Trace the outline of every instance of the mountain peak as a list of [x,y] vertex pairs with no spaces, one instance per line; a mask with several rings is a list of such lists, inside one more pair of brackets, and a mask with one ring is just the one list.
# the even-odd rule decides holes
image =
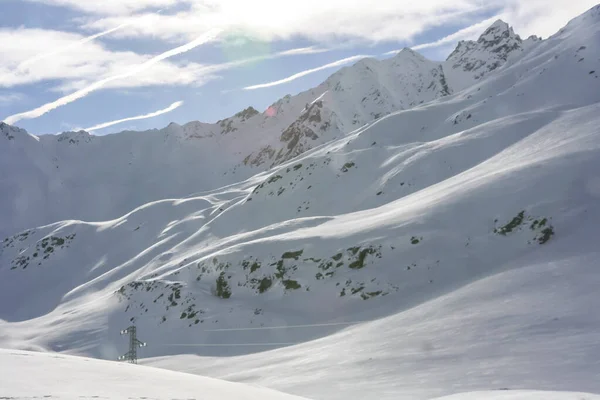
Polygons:
[[5,137],[9,140],[13,140],[14,138],[14,132],[15,128],[5,123],[0,121],[0,135]]
[[254,107],[250,106],[235,114],[236,115],[233,116],[238,118],[242,121],[244,121],[254,116],[259,114],[259,110],[258,112]]
[[515,34],[512,27],[511,27],[505,22],[499,19],[492,24],[489,28],[487,28],[477,41],[477,43],[482,44],[484,48],[488,48],[493,47],[508,41],[515,43],[521,43],[521,38]]
[[425,61],[426,59],[424,56],[412,49],[407,47],[404,47],[403,49],[396,54],[395,58],[398,59],[416,59],[420,61]]
[[58,134],[56,137],[57,142],[62,142],[70,144],[88,143],[92,140],[93,136],[88,132],[84,130],[77,131],[69,131]]
[[502,66],[514,52],[523,50],[524,45],[519,35],[515,34],[512,27],[502,20],[498,19],[492,25],[487,28],[477,41],[460,41],[455,49],[449,56],[446,61],[446,70],[451,70],[453,75],[463,82],[458,88],[463,88],[482,78],[486,74]]
[[510,29],[510,25],[501,19],[497,19],[486,31],[488,30],[495,29],[507,30]]
[[16,137],[21,136],[28,135],[32,137],[36,137],[35,136],[30,134],[23,129],[7,124],[4,122],[0,121],[0,137],[4,137],[9,140],[14,140]]

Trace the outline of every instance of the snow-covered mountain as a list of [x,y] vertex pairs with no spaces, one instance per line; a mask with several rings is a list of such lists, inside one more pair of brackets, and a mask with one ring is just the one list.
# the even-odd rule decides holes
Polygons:
[[97,221],[116,218],[148,202],[168,198],[179,198],[231,184],[289,160],[308,150],[340,137],[392,112],[411,108],[451,94],[477,82],[481,77],[521,54],[525,48],[521,40],[507,24],[499,21],[487,30],[477,42],[462,42],[445,63],[432,62],[410,49],[404,49],[394,57],[385,60],[363,59],[351,67],[343,68],[317,87],[294,96],[286,96],[261,113],[250,107],[229,118],[213,124],[191,122],[182,126],[173,123],[164,129],[141,132],[126,132],[105,136],[94,136],[82,131],[36,137],[16,128],[1,124],[0,167],[9,172],[0,178],[0,209],[3,222],[0,231],[2,237],[24,229],[67,219],[77,219]]
[[[133,131],[99,138],[82,133],[36,137],[3,125],[2,169],[13,173],[2,175],[2,208],[9,207],[5,226],[18,226],[31,212],[38,221],[65,208],[66,220],[11,234],[0,247],[0,347],[61,352],[112,359],[125,351],[126,341],[118,332],[133,322],[148,347],[140,351],[142,357],[200,354],[147,360],[152,365],[266,386],[309,398],[425,398],[464,391],[504,388],[600,392],[600,318],[595,310],[599,295],[597,232],[600,208],[600,9],[598,5],[546,40],[522,41],[500,22],[493,25],[475,45],[467,43],[444,64],[431,63],[408,49],[386,61],[364,60],[333,75],[318,89],[282,99],[262,115],[250,109],[211,128],[199,123],[140,134]],[[79,221],[82,212],[110,213],[144,198],[145,204],[99,222]],[[465,69],[486,45],[497,58],[490,56],[466,74]],[[65,188],[61,197],[43,184],[50,175]],[[172,198],[185,188],[212,188],[183,198]],[[116,160],[110,165],[94,154],[110,149]],[[90,211],[77,202],[78,195],[86,198]],[[55,165],[44,154],[59,154]],[[36,204],[51,211],[37,214]],[[507,46],[492,38],[505,38]]]

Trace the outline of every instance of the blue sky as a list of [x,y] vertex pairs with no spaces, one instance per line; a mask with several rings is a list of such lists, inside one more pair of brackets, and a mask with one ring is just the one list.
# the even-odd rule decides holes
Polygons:
[[[342,66],[351,64],[360,55],[390,57],[389,52],[405,47],[413,47],[430,59],[443,60],[459,40],[476,38],[494,19],[501,18],[510,23],[521,36],[536,34],[546,37],[559,29],[570,19],[592,7],[596,0],[554,0],[542,1],[422,0],[418,2],[397,0],[314,0],[290,1],[253,0],[0,0],[0,118],[38,134],[93,127],[99,124],[150,114],[154,116],[94,130],[95,135],[130,129],[162,128],[172,121],[183,123],[193,120],[212,122],[229,116],[250,105],[261,111],[286,94],[294,94],[317,85]],[[279,81],[296,74],[315,69],[298,79],[249,90],[244,88]],[[164,53],[188,45],[185,52],[166,57]],[[43,111],[37,109],[70,95],[65,99]],[[163,60],[147,63],[163,53]],[[334,67],[318,69],[333,63]]]

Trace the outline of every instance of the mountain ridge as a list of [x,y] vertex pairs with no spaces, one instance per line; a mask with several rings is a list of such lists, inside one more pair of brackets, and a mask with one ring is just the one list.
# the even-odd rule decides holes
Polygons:
[[[6,223],[0,230],[1,237],[24,229],[65,219],[100,220],[115,218],[149,201],[180,197],[234,183],[276,166],[395,111],[416,107],[452,94],[476,82],[479,77],[489,73],[489,56],[495,60],[494,65],[505,62],[510,57],[502,52],[502,31],[486,35],[500,34],[497,47],[482,50],[477,45],[458,60],[442,63],[432,62],[411,49],[404,49],[395,56],[384,60],[364,59],[333,74],[318,86],[293,96],[289,95],[278,100],[261,113],[251,106],[214,124],[192,121],[182,125],[171,123],[167,127],[140,132],[128,131],[98,136],[83,131],[39,136],[29,135],[33,140],[13,142],[1,149],[4,167],[19,171],[17,175],[0,181],[5,193],[0,203],[5,210]],[[464,72],[462,65],[479,58],[478,68]],[[211,170],[198,175],[191,172],[195,167],[206,171],[209,165]],[[13,137],[21,131],[2,128]],[[18,206],[19,198],[26,198],[27,207]],[[63,202],[63,191],[69,192],[71,200]],[[162,154],[164,161],[154,161],[155,154]],[[107,192],[116,190],[120,194],[108,197]],[[131,192],[121,192],[126,187],[132,187]],[[22,182],[38,182],[34,185],[26,185]],[[103,162],[110,158],[112,166]]]

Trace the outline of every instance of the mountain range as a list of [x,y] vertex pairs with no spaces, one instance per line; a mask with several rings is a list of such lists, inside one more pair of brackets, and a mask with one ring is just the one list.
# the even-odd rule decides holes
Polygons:
[[211,124],[194,121],[181,126],[173,123],[164,129],[141,132],[127,132],[97,137],[84,131],[52,135],[34,136],[4,124],[0,130],[9,142],[0,148],[2,167],[11,169],[13,173],[6,175],[0,184],[5,194],[0,200],[4,223],[0,230],[1,237],[27,228],[67,219],[75,219],[99,221],[118,217],[147,202],[167,198],[177,198],[231,184],[290,160],[306,151],[340,137],[393,112],[412,108],[452,94],[472,85],[511,59],[518,58],[538,41],[534,37],[523,41],[505,22],[497,21],[481,35],[478,41],[461,42],[445,63],[433,62],[406,47],[394,57],[380,61],[372,58],[362,60],[350,67],[343,68],[317,87],[294,96],[286,96],[261,113],[250,107],[227,119]]

